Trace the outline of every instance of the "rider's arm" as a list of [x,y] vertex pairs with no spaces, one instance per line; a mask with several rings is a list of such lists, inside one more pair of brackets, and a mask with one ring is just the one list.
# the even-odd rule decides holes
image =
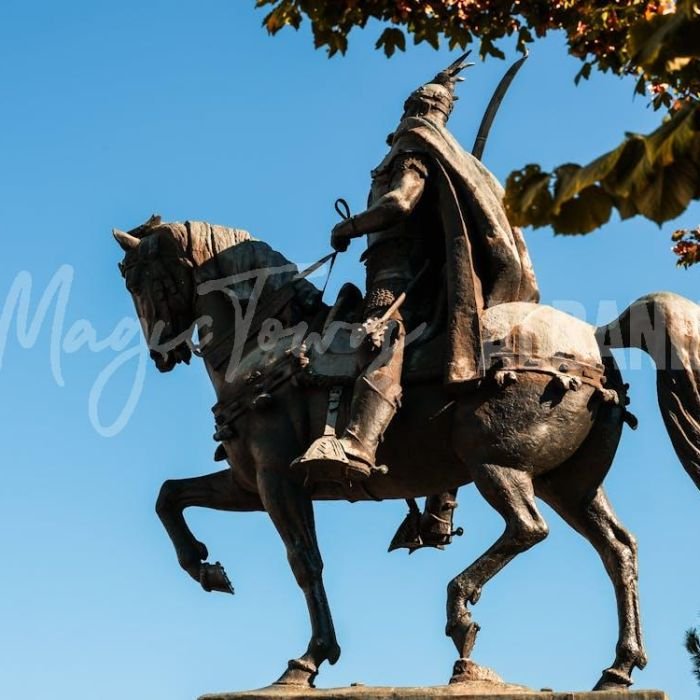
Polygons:
[[425,185],[425,174],[416,167],[409,166],[397,168],[391,183],[391,190],[381,197],[368,209],[354,217],[354,233],[352,237],[360,236],[368,233],[387,229],[399,223],[411,213],[422,195]]
[[424,190],[427,173],[427,167],[418,156],[398,157],[392,168],[393,172],[389,191],[378,199],[366,210],[342,222],[334,230],[334,235],[345,238],[354,238],[373,232],[385,230],[399,223],[410,214],[418,202]]

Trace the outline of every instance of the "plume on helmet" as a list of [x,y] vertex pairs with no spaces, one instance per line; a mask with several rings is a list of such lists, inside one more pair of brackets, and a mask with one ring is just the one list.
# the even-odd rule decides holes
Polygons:
[[454,103],[457,98],[454,93],[456,84],[465,79],[458,75],[464,69],[475,64],[464,62],[471,52],[468,51],[436,75],[432,80],[415,90],[408,98],[404,106],[406,111],[418,104],[423,105],[427,110],[436,109],[448,117],[452,111]]

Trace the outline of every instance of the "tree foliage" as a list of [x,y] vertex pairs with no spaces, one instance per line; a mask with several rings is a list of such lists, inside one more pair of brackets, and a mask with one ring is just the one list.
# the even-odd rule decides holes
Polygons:
[[[700,197],[700,121],[698,56],[700,52],[700,12],[692,2],[680,2],[673,13],[646,15],[631,25],[622,50],[628,59],[625,71],[639,73],[636,90],[643,94],[649,88],[655,108],[668,107],[668,114],[660,127],[649,135],[629,134],[621,145],[587,165],[565,164],[548,174],[535,165],[530,165],[510,175],[507,182],[507,207],[515,223],[537,226],[550,225],[559,233],[586,233],[606,223],[614,208],[623,219],[640,214],[660,224],[676,217],[684,211],[691,201]],[[679,240],[676,248],[679,255],[690,250]],[[681,256],[682,265],[689,264],[693,256]]]
[[681,214],[692,200],[700,197],[700,114],[696,104],[687,103],[649,136],[629,135],[621,145],[585,166],[567,164],[560,166],[552,173],[545,173],[536,165],[530,165],[508,176],[506,192],[506,207],[513,224],[538,226],[551,225],[560,233],[587,233],[607,222],[614,207],[624,219],[640,214],[658,223],[672,219]]
[[[638,214],[660,223],[676,217],[700,194],[700,4],[698,0],[620,0],[616,2],[563,0],[429,0],[256,0],[257,6],[270,6],[263,23],[272,35],[288,25],[297,29],[305,18],[310,21],[316,47],[325,47],[330,55],[347,51],[348,36],[354,27],[365,27],[372,19],[385,25],[375,44],[389,56],[406,49],[407,34],[418,44],[426,42],[437,49],[443,40],[452,49],[478,43],[480,57],[505,58],[498,42],[511,36],[522,53],[528,44],[556,29],[565,32],[569,53],[583,62],[575,80],[587,79],[594,69],[636,79],[635,93],[649,95],[653,107],[666,113],[659,128],[647,135],[629,134],[617,148],[586,165],[564,164],[547,173],[533,163],[511,174],[506,183],[508,210],[515,224],[553,227],[557,233],[587,233],[607,222],[614,210],[624,219]],[[680,264],[692,264],[696,258],[682,256],[699,243],[697,239],[676,238]]]
[[691,656],[691,658],[693,673],[700,684],[700,637],[696,629],[689,629],[686,633],[685,643],[686,649]]
[[675,243],[673,250],[678,257],[677,264],[685,268],[700,262],[700,227],[690,230],[681,229],[674,232],[672,238]]

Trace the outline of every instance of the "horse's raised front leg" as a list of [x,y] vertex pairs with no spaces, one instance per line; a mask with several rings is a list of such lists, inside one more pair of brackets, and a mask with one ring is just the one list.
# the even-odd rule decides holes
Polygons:
[[300,658],[290,660],[288,668],[276,683],[291,685],[312,686],[321,663],[327,659],[332,665],[339,659],[340,652],[322,579],[323,564],[317,542],[312,501],[308,492],[301,484],[292,479],[289,464],[285,462],[277,468],[265,468],[258,474],[258,486],[263,503],[286,547],[289,562],[297,582],[305,596],[311,621],[312,636],[306,651]]
[[219,472],[199,477],[166,481],[161,488],[156,505],[156,511],[173,543],[179,562],[183,569],[207,591],[234,592],[220,563],[210,564],[206,562],[208,555],[206,546],[195,538],[185,520],[183,513],[185,508],[195,506],[228,511],[263,511],[262,503],[257,495],[242,490],[235,482],[230,468]]
[[647,662],[642,639],[638,595],[637,546],[634,538],[619,522],[602,488],[598,489],[592,498],[582,489],[577,489],[568,483],[568,488],[555,489],[556,482],[538,485],[538,494],[557,511],[559,515],[590,542],[598,553],[614,586],[618,609],[619,631],[615,660],[612,666],[604,671],[594,690],[616,690],[625,689],[632,684],[631,673],[635,667],[643,669]]
[[460,657],[455,664],[451,683],[485,679],[484,670],[475,665],[470,658],[479,626],[473,620],[467,604],[477,602],[484,584],[489,580],[517,555],[544,539],[548,533],[547,525],[537,510],[534,499],[534,491],[530,474],[521,470],[493,465],[482,465],[474,471],[474,481],[478,489],[490,505],[504,518],[506,525],[504,533],[490,548],[448,585],[446,634],[452,638]]

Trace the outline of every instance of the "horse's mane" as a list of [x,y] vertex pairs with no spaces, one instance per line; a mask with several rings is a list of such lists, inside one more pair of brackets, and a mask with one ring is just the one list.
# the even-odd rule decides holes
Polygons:
[[[226,280],[225,285],[240,301],[248,301],[254,289],[257,275],[265,275],[264,295],[274,292],[292,281],[295,286],[295,299],[305,308],[311,310],[319,307],[322,293],[313,285],[304,279],[293,281],[298,273],[297,266],[265,242],[255,239],[245,230],[197,221],[161,223],[152,232],[162,232],[165,227],[195,268],[195,279],[198,284],[209,281]],[[256,271],[256,275],[245,274]]]

